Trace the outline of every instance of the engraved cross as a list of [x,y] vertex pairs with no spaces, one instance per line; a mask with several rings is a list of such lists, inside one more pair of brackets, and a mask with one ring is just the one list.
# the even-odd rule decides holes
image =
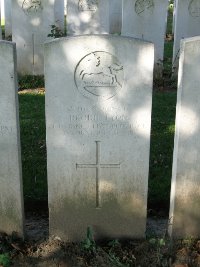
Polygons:
[[94,164],[76,164],[76,168],[92,168],[96,169],[96,207],[99,208],[100,208],[100,193],[99,186],[101,174],[101,169],[104,168],[120,168],[120,164],[102,164],[101,161],[101,150],[100,141],[95,141],[96,145],[96,163]]

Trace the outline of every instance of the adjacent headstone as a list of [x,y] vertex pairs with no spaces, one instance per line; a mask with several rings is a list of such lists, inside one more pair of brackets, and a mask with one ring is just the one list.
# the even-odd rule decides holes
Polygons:
[[1,21],[1,0],[0,2],[0,41],[2,38],[2,34]]
[[16,51],[15,44],[8,42],[0,41],[0,89],[0,141],[0,232],[5,232],[8,234],[12,234],[12,232],[16,232],[23,237],[23,198],[22,189],[21,166],[19,126],[17,96],[16,60]]
[[12,15],[11,7],[12,9],[11,5],[12,7],[11,2],[11,0],[5,0],[4,2],[5,18],[5,38],[11,38],[12,34],[12,16],[11,13]]
[[46,37],[51,31],[51,25],[55,25],[54,10],[54,0],[40,0],[36,1],[32,0],[12,0],[12,18],[14,22],[12,26],[13,36],[13,40],[17,45],[18,67],[18,72],[21,74],[44,74],[43,49],[43,43],[50,38]]
[[199,175],[200,171],[200,142],[199,138],[200,124],[200,77],[199,73],[200,65],[200,37],[195,37],[193,38],[182,40],[179,68],[179,80],[176,115],[176,127],[174,145],[173,165],[171,194],[170,215],[170,224],[169,231],[172,237],[183,237],[200,236],[200,230],[199,226],[200,218],[200,179]]
[[121,33],[122,21],[122,0],[109,0],[109,9],[110,27],[110,31],[108,31],[112,34],[119,34]]
[[173,15],[172,28],[172,34],[174,34],[175,23],[176,17],[176,4],[177,0],[174,0],[173,5]]
[[109,1],[107,0],[68,0],[67,3],[67,34],[70,35],[95,34],[104,34],[109,33]]
[[155,73],[160,76],[162,69],[163,63],[164,45],[166,25],[167,18],[168,0],[123,0],[122,15],[122,36],[131,36],[153,42],[155,45]]
[[67,2],[69,1],[65,0],[64,1],[64,14],[66,17],[67,13]]
[[176,0],[176,8],[174,36],[173,58],[173,71],[175,75],[177,74],[178,70],[178,65],[180,50],[180,40],[185,38],[192,37],[200,35],[200,1],[198,0]]
[[91,227],[94,231],[95,238],[141,238],[145,236],[149,158],[152,90],[153,62],[154,49],[153,44],[130,38],[105,35],[91,35],[87,36],[79,36],[57,40],[46,44],[45,51],[46,101],[47,151],[50,227],[50,235],[56,235],[65,240],[80,241],[85,237],[87,227]]
[[55,20],[56,26],[58,26],[60,30],[62,30],[64,33],[64,0],[56,0],[55,3]]

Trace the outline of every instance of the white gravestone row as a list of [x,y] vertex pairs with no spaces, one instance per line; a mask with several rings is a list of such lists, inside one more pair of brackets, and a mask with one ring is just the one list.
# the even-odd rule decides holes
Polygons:
[[174,37],[173,58],[173,71],[175,75],[177,74],[178,70],[178,64],[180,48],[180,40],[188,37],[192,37],[200,35],[200,1],[198,0],[176,0],[176,13],[175,18]]
[[[7,38],[10,36],[12,36],[12,7],[11,0],[4,0],[4,4],[5,20],[5,37]],[[54,10],[55,14],[55,24],[62,30],[64,30],[64,0],[56,0],[55,2],[55,6]]]
[[151,116],[153,57],[154,53],[153,44],[130,38],[105,35],[91,36],[79,36],[52,41],[45,45],[46,108],[48,168],[48,179],[50,222],[50,234],[58,236],[65,240],[78,241],[84,238],[87,227],[91,226],[94,230],[95,238],[140,238],[145,236],[148,175],[149,163],[149,151]]
[[23,237],[23,198],[22,191],[21,168],[20,143],[19,138],[19,121],[18,116],[17,93],[16,63],[16,51],[15,44],[2,41],[0,41],[0,232],[5,232],[11,235],[13,231],[16,232]]
[[[122,35],[135,37],[154,42],[155,44],[155,62],[156,72],[160,73],[162,69],[164,39],[166,24],[167,8],[168,0],[128,0],[123,2],[123,8],[121,0],[68,0],[67,7],[67,35],[97,34],[120,33],[122,24]],[[64,0],[54,1],[56,0],[40,0],[36,1],[30,0],[14,0],[12,4],[13,14],[12,18],[15,22],[13,25],[13,41],[17,42],[18,59],[18,71],[23,74],[43,74],[43,43],[47,40],[47,36],[51,29],[49,25],[56,24],[64,31]],[[122,21],[122,8],[123,10],[123,24]],[[160,18],[160,23],[157,22],[157,18]]]
[[[90,36],[74,37],[52,41],[46,44],[45,56],[46,84],[47,153],[50,220],[50,234],[59,236],[65,240],[77,241],[82,240],[85,235],[85,231],[89,225],[94,229],[95,238],[142,238],[145,234],[150,132],[153,64],[153,45],[130,37],[98,36]],[[173,163],[169,232],[172,237],[200,236],[199,225],[200,182],[199,178],[200,144],[199,140],[200,84],[199,72],[200,52],[200,37],[182,40],[179,74],[175,140]],[[10,234],[14,231],[23,236],[23,204],[18,110],[17,99],[16,54],[15,44],[0,40],[0,64],[2,68],[0,72],[0,148],[0,231]],[[134,72],[134,76],[129,72],[131,68]]]
[[95,34],[108,34],[109,32],[109,1],[107,0],[68,0],[67,3],[67,34],[70,35]]
[[13,40],[17,45],[18,67],[19,73],[24,74],[43,74],[44,70],[43,53],[44,55],[43,46],[44,42],[49,39],[47,36],[50,33],[51,29],[50,25],[55,24],[54,9],[54,0],[39,0],[35,1],[31,0],[12,0],[12,19],[15,23],[12,24],[12,32]]
[[153,42],[155,45],[155,71],[159,77],[161,74],[163,63],[164,41],[166,28],[167,16],[168,0],[123,0],[122,17],[122,32],[121,32],[123,36],[130,36]]
[[[199,226],[200,222],[200,179],[199,175],[200,171],[200,141],[199,137],[200,127],[200,77],[199,73],[200,67],[200,37],[193,37],[182,41],[179,66],[179,77],[176,116],[176,125],[174,145],[172,180],[170,211],[170,224],[169,231],[172,237],[183,237],[200,236],[200,230]],[[199,10],[195,9],[194,14]]]
[[[152,44],[130,38],[110,36],[95,36],[75,37],[53,41],[46,45],[46,79],[47,97],[46,101],[49,193],[50,223],[51,234],[55,234],[65,239],[80,240],[84,237],[86,228],[90,225],[94,228],[97,238],[110,237],[135,237],[139,238],[145,235],[149,154],[152,90],[153,55],[154,53]],[[0,230],[11,234],[14,230],[23,236],[23,206],[19,133],[18,124],[16,66],[16,52],[14,43],[0,42],[0,61],[3,69],[0,73],[1,92],[0,105],[1,110],[0,141],[0,180],[0,212],[1,216]],[[134,69],[135,77],[130,73],[130,69]],[[53,91],[54,84],[59,90]]]

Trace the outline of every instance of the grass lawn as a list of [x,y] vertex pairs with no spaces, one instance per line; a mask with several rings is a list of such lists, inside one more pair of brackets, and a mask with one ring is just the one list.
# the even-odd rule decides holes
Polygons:
[[33,200],[42,199],[47,199],[47,174],[46,161],[45,118],[45,99],[44,94],[39,93],[19,93],[19,105],[20,119],[21,139],[22,161],[23,180],[24,186],[24,192],[25,200],[30,199],[35,199]]
[[5,24],[5,19],[3,17],[1,20],[1,26],[4,26]]
[[169,199],[171,183],[172,160],[174,140],[175,120],[176,98],[176,92],[154,92],[153,97],[152,117],[151,138],[150,160],[149,181],[149,190],[148,203],[150,209],[156,209],[160,210],[163,208],[167,211],[169,204]]

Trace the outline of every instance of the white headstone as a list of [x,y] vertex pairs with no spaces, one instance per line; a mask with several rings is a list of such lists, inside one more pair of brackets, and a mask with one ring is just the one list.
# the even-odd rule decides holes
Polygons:
[[0,41],[2,38],[2,34],[1,21],[1,0],[0,2]]
[[18,67],[19,73],[24,74],[44,74],[43,51],[43,45],[45,41],[50,39],[46,36],[51,32],[51,25],[55,25],[54,12],[54,0],[40,0],[36,1],[30,0],[12,0],[12,18],[14,22],[12,26],[13,36],[13,40],[17,45]]
[[122,0],[109,0],[109,9],[110,27],[110,31],[108,31],[112,34],[119,34],[121,33],[122,21]]
[[13,230],[23,237],[23,201],[22,188],[21,165],[19,127],[18,108],[17,89],[16,66],[16,51],[15,44],[8,42],[0,41],[0,93],[0,232],[5,232],[8,234],[12,234]]
[[69,1],[65,0],[64,1],[64,14],[66,17],[67,13],[67,2]]
[[153,44],[130,38],[105,35],[90,35],[56,40],[46,44],[45,51],[46,101],[46,109],[48,168],[48,177],[50,220],[50,234],[59,236],[63,239],[72,241],[83,240],[88,226],[93,228],[96,238],[141,238],[145,236],[149,157],[151,114],[153,58],[154,51]]
[[178,66],[178,62],[180,51],[180,40],[185,38],[192,37],[200,35],[200,1],[198,0],[176,0],[176,13],[174,35],[173,59],[173,71],[176,75],[177,73]]
[[173,15],[172,28],[172,34],[174,34],[175,23],[176,17],[176,4],[177,0],[174,0],[173,7]]
[[5,0],[4,2],[5,18],[5,38],[7,38],[11,36],[12,36],[12,16],[11,18],[12,14],[11,16],[12,13],[11,8],[12,10],[11,4],[11,0]]
[[67,3],[67,34],[70,35],[95,34],[104,34],[109,33],[109,1],[107,0],[68,0]]
[[155,70],[159,77],[161,69],[162,70],[164,49],[164,45],[165,35],[167,16],[168,0],[123,0],[122,15],[122,36],[131,36],[153,42],[155,45]]
[[64,0],[55,0],[55,20],[56,24],[59,28],[61,30],[64,32]]
[[183,237],[200,236],[200,230],[199,226],[200,222],[200,175],[200,141],[199,137],[200,127],[200,77],[199,73],[200,65],[200,37],[193,37],[193,38],[182,40],[179,68],[179,75],[176,117],[176,127],[174,145],[173,165],[172,180],[170,212],[170,234],[174,237]]

